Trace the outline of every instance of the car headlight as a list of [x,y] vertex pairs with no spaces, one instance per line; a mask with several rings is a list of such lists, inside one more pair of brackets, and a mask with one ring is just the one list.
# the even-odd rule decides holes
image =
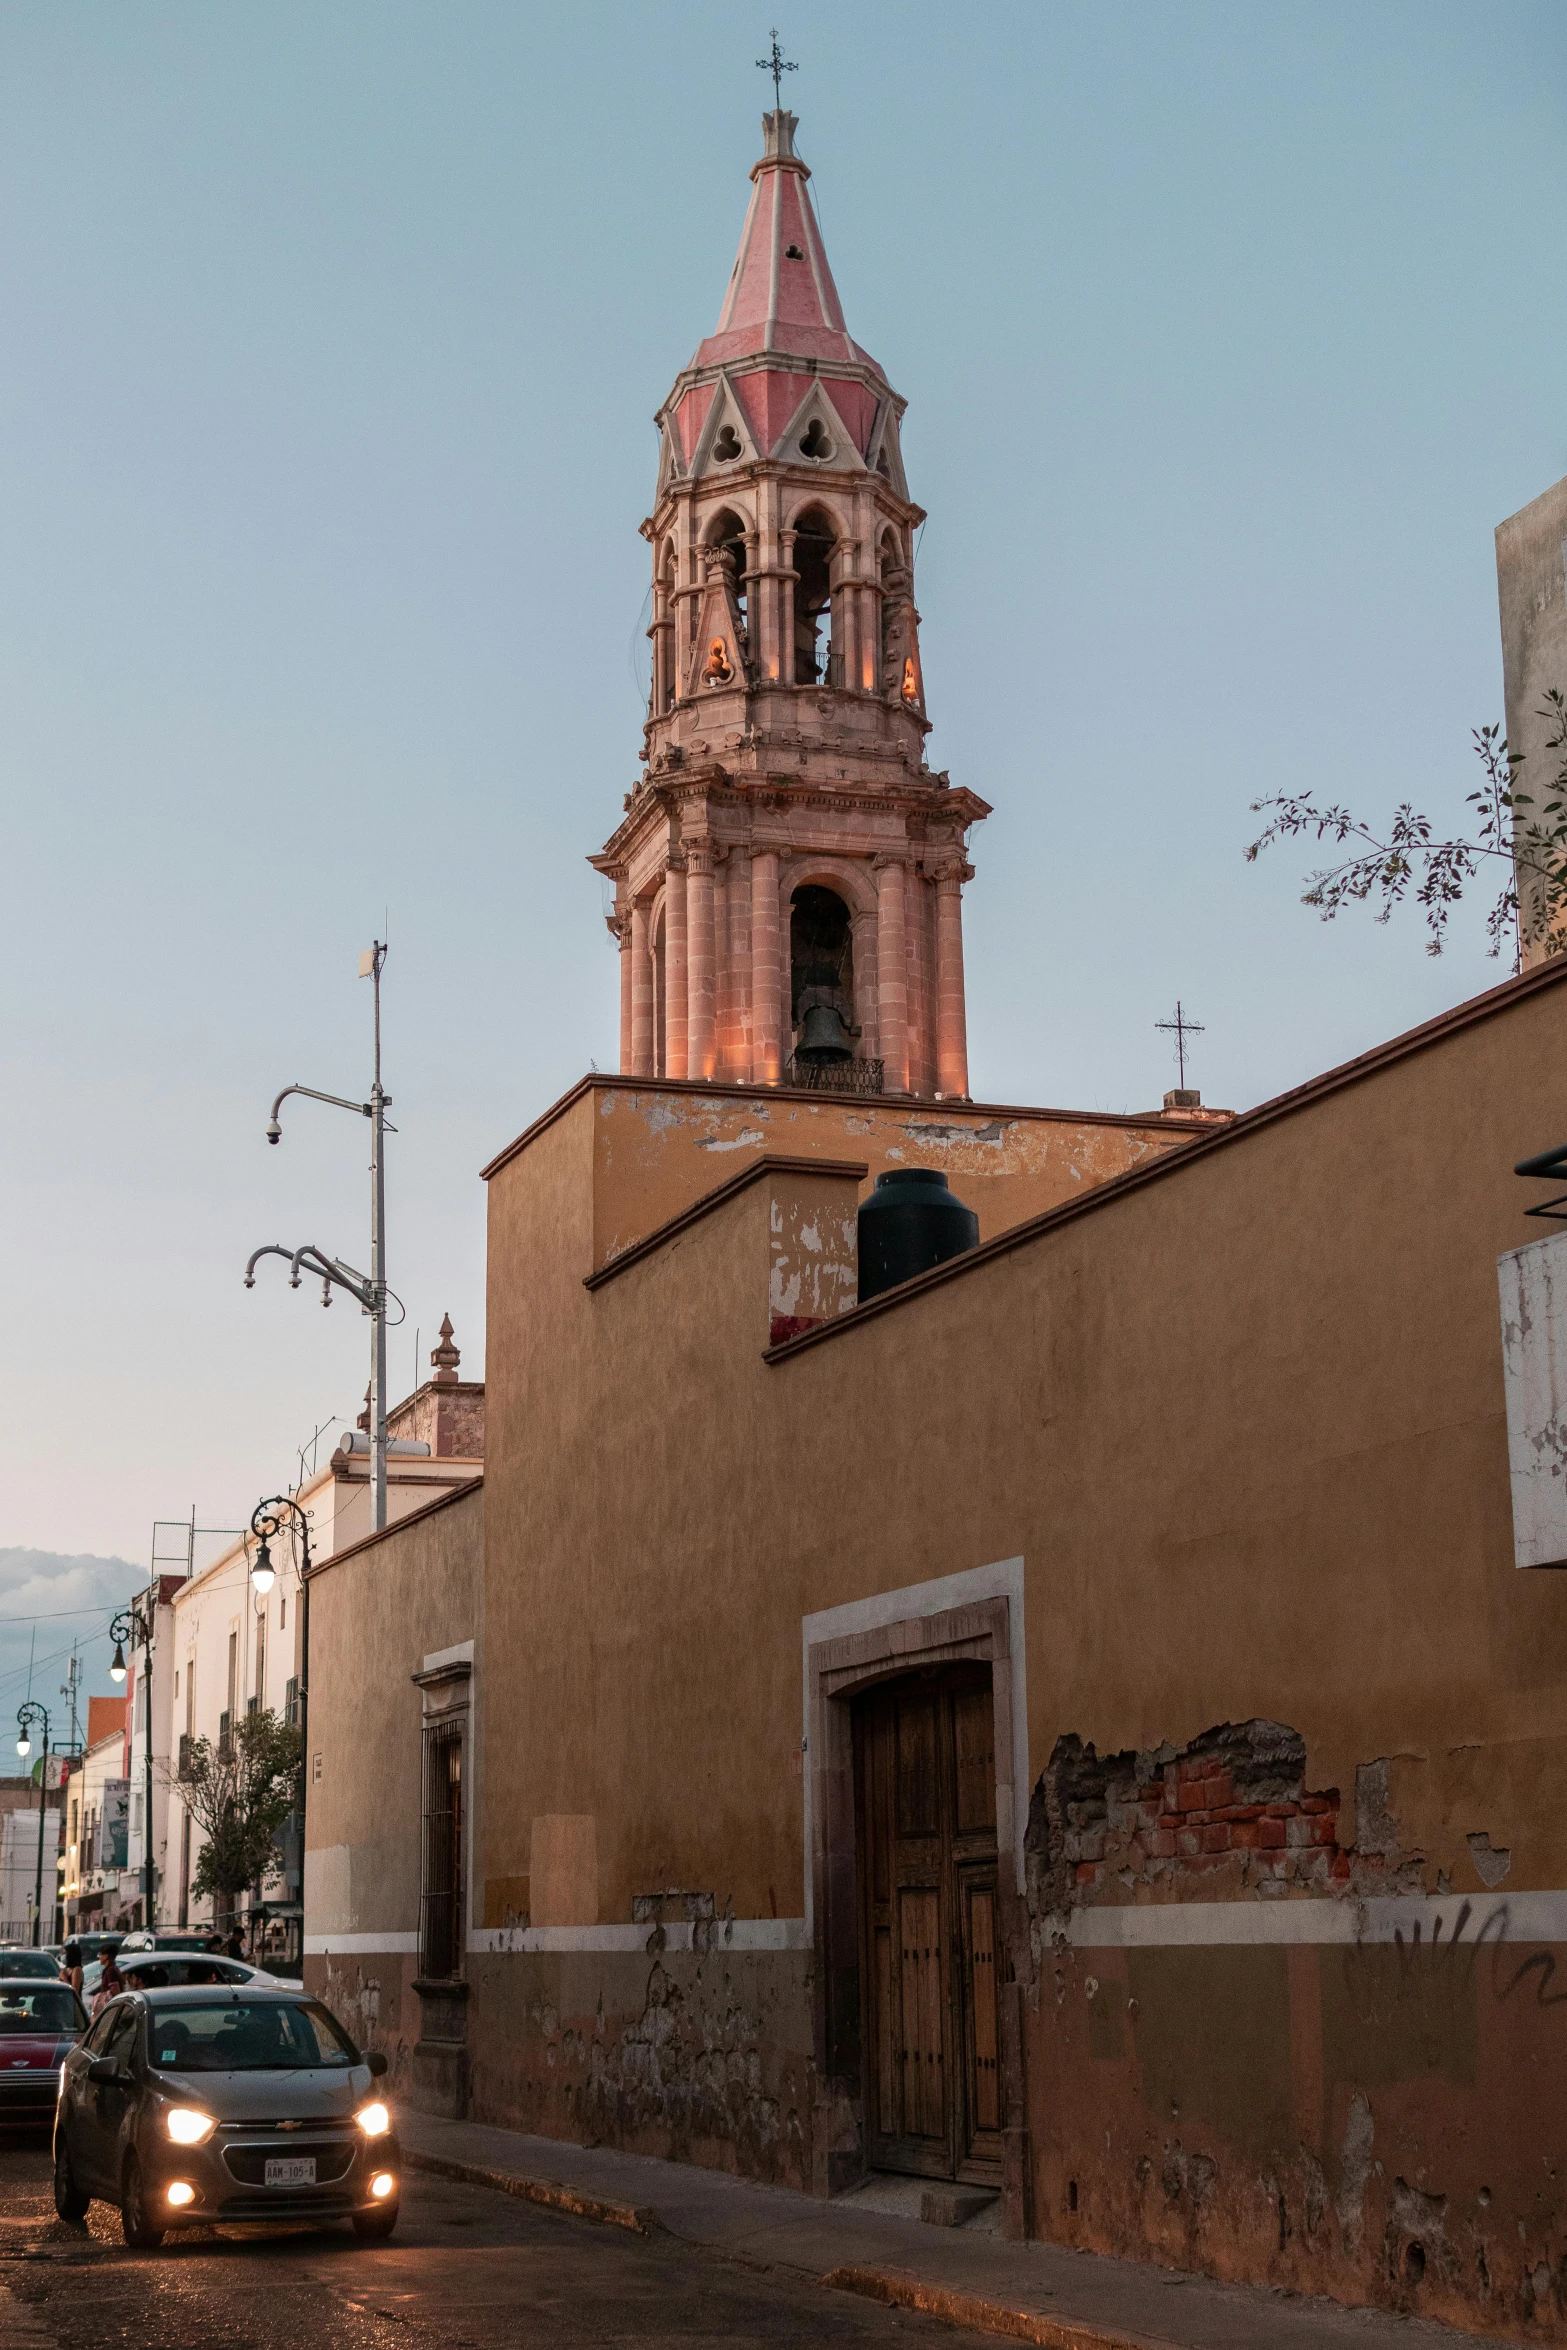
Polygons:
[[377,2101],[360,2110],[355,2117],[358,2125],[367,2137],[374,2138],[384,2134],[390,2129],[391,2119],[389,2109],[384,2103]]
[[216,2125],[214,2117],[196,2108],[174,2106],[167,2111],[165,2121],[168,2134],[175,2143],[188,2146],[200,2145],[210,2135]]

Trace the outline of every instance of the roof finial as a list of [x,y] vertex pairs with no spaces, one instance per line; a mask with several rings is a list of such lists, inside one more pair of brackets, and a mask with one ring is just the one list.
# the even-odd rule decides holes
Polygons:
[[770,55],[756,61],[758,68],[770,72],[774,81],[775,95],[775,111],[781,107],[781,76],[783,72],[799,70],[797,64],[784,58],[780,48],[777,27],[771,29],[771,44]]
[[449,1314],[444,1314],[440,1329],[440,1344],[431,1352],[430,1361],[435,1373],[434,1384],[447,1386],[458,1384],[457,1372],[461,1354],[453,1342],[453,1327]]
[[1161,1021],[1154,1024],[1157,1031],[1175,1035],[1180,1084],[1182,1091],[1186,1086],[1187,1039],[1205,1032],[1204,1025],[1184,1016],[1182,1003],[1178,998],[1173,1019]]

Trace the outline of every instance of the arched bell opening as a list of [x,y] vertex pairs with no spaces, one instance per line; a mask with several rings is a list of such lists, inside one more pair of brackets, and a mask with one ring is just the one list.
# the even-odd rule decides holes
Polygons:
[[798,518],[794,534],[793,565],[795,576],[793,598],[794,628],[794,683],[801,686],[837,681],[835,632],[833,624],[831,567],[837,534],[828,514],[814,507]]
[[748,602],[746,526],[742,518],[732,510],[725,509],[712,519],[704,534],[704,547],[723,549],[731,576],[742,636],[749,640],[750,622]]
[[791,1021],[795,1060],[808,1070],[842,1068],[855,1058],[858,1031],[855,1019],[852,931],[849,908],[836,892],[816,884],[803,884],[792,893],[790,920]]

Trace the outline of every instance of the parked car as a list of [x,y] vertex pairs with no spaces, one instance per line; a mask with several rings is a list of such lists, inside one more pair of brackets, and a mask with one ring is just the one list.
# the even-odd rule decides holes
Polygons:
[[392,2114],[372,2085],[388,2068],[379,2052],[363,2056],[326,2007],[293,1991],[173,1987],[126,1994],[105,2006],[64,2060],[54,2134],[54,2196],[60,2218],[79,2224],[93,2198],[118,2205],[127,2245],[155,2249],[169,2228],[186,2224],[265,2219],[349,2220],[360,2238],[385,2238],[396,2225],[401,2157]]
[[60,1959],[47,1948],[13,1947],[0,1947],[0,1975],[13,1980],[25,1979],[59,1982],[63,1977]]
[[147,1951],[208,1952],[222,1939],[213,1928],[171,1928],[134,1929],[124,1936],[120,1947],[122,1951]]
[[103,1960],[117,1951],[126,1937],[122,1931],[94,1931],[77,1934],[68,1938],[80,1952],[83,1964]]
[[[114,1961],[127,1990],[194,1986],[259,1984],[264,1987],[289,1987],[265,1971],[241,1962],[214,1955],[180,1955],[159,1953],[120,1950]],[[102,1962],[85,1967],[82,1994],[90,2004],[101,1986],[104,1968]]]
[[[62,1981],[47,1982],[35,1976],[8,1976],[0,1972],[0,2122],[36,2124],[55,2110],[61,2067],[68,2052],[87,2027],[87,2013],[73,1991]],[[0,1953],[0,1968],[7,1957],[16,1954]]]

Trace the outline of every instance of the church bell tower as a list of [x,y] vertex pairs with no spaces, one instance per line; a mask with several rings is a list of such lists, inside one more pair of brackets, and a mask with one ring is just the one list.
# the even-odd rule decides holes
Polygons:
[[796,117],[782,108],[763,116],[765,147],[720,316],[656,416],[662,445],[653,513],[641,527],[653,555],[652,682],[641,772],[618,830],[592,864],[613,882],[621,977],[621,1070],[637,1075],[952,1099],[968,1095],[961,903],[968,829],[989,807],[925,765],[926,705],[912,577],[913,535],[924,515],[909,497],[898,439],[905,404],[847,330],[794,143]]

